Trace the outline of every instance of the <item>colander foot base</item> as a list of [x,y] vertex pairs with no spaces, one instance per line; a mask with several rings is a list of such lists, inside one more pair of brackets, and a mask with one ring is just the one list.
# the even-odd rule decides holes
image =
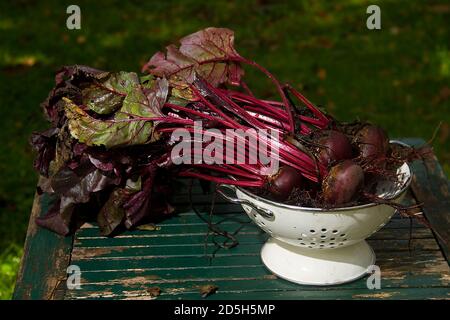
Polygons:
[[371,247],[364,241],[348,246],[341,248],[318,250],[307,249],[291,245],[273,238],[270,238],[264,245],[261,251],[261,258],[266,267],[276,275],[284,279],[295,283],[307,285],[333,285],[345,283],[353,281],[367,274],[369,267],[375,263],[375,255]]

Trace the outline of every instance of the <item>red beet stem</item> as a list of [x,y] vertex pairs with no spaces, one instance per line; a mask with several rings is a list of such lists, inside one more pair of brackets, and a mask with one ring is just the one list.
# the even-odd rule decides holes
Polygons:
[[308,109],[316,116],[321,120],[324,126],[328,125],[329,121],[329,119],[324,115],[322,111],[321,111],[304,96],[299,92],[295,89],[289,85],[285,85],[286,88],[297,98],[302,102],[303,102]]
[[185,112],[193,115],[196,116],[202,117],[206,119],[219,122],[228,127],[233,127],[233,125],[227,121],[221,118],[212,116],[213,115],[206,114],[206,113],[191,109],[191,108],[184,107],[177,105],[169,103],[165,103],[164,106],[165,106],[172,109]]
[[183,171],[178,174],[179,176],[184,177],[188,177],[197,178],[210,181],[217,183],[220,183],[233,185],[245,187],[261,187],[266,183],[262,180],[236,180],[218,177],[208,175],[195,172],[187,171]]
[[215,88],[206,82],[201,79],[197,79],[194,83],[200,90],[201,95],[203,91],[206,96],[204,96],[205,100],[208,96],[216,104],[224,108],[242,120],[247,123],[252,127],[258,129],[258,128],[267,129],[267,126],[248,114],[247,112],[234,102],[226,95],[221,91]]
[[239,176],[253,180],[253,179],[258,180],[263,180],[263,178],[259,176],[255,176],[255,174],[253,174],[240,170],[237,166],[227,165],[229,166],[223,165],[217,165],[199,164],[195,164],[191,167],[197,168],[201,168],[213,171],[217,171],[231,175],[235,176]]
[[245,63],[254,67],[258,69],[262,72],[273,82],[276,87],[283,102],[283,105],[288,115],[289,129],[290,133],[294,134],[294,122],[293,111],[291,106],[285,94],[279,81],[266,69],[260,65],[255,62],[241,57],[241,62]]
[[232,124],[233,128],[242,128],[244,127],[227,115],[218,108],[215,106],[205,98],[203,96],[195,86],[191,85],[191,89],[193,90],[196,95],[205,105],[224,119],[231,124]]

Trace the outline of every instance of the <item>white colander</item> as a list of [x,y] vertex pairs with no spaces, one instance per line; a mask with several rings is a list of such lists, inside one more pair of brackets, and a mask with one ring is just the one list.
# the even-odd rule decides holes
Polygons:
[[[261,252],[262,261],[271,271],[282,278],[301,284],[320,285],[326,285],[337,284],[352,281],[366,274],[375,262],[374,252],[364,239],[370,236],[386,224],[391,218],[395,211],[391,206],[373,203],[345,208],[325,209],[293,206],[275,202],[257,196],[241,188],[228,185],[219,185],[218,191],[223,197],[234,203],[240,203],[249,217],[263,230],[271,236],[264,245]],[[411,181],[410,167],[406,163],[397,169],[398,177],[398,182],[384,181],[378,184],[377,195],[385,199],[391,200],[397,203],[401,201]],[[229,196],[223,189],[229,189],[236,193],[236,198]]]

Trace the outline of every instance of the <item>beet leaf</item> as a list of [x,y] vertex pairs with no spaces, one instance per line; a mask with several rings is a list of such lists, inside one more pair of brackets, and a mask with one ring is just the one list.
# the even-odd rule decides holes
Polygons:
[[226,83],[234,85],[238,85],[243,74],[243,70],[238,63],[240,57],[234,48],[234,34],[231,30],[223,28],[207,28],[186,37],[180,40],[181,46],[178,48],[172,44],[166,48],[166,54],[157,51],[143,68],[143,70],[158,77],[166,77],[174,88],[173,95],[181,97],[188,100],[194,100],[195,98],[187,84],[191,83],[195,78],[195,74],[198,74],[214,86]]

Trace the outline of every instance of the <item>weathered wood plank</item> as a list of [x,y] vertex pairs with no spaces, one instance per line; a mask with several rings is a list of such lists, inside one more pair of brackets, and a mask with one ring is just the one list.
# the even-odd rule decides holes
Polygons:
[[[241,300],[296,300],[303,299],[326,300],[359,299],[370,300],[399,300],[406,299],[410,300],[439,299],[450,299],[448,288],[443,288],[396,288],[373,291],[367,289],[317,290],[306,290],[302,291],[300,290],[276,292],[272,291],[266,291],[254,292],[243,295],[240,290],[222,292],[221,290],[207,298],[211,300],[235,300],[237,295]],[[203,298],[197,293],[178,294],[175,298],[173,295],[161,295],[157,299],[179,299],[181,300],[186,299],[199,300]]]
[[[143,296],[148,295],[148,288],[156,287],[160,288],[162,296],[167,295],[172,295],[175,299],[177,295],[189,293],[199,295],[199,286],[207,284],[212,284],[218,287],[218,292],[231,292],[240,291],[241,295],[264,291],[268,293],[273,292],[300,291],[339,291],[353,289],[367,289],[366,279],[361,279],[343,286],[315,287],[295,284],[290,282],[279,279],[273,276],[266,276],[262,277],[247,278],[219,279],[213,279],[201,281],[166,282],[158,281],[143,284],[130,282],[131,283],[107,284],[102,285],[94,284],[83,284],[80,291],[74,292],[68,292],[68,297],[72,297],[76,299],[97,299],[108,298],[119,299]],[[377,292],[383,292],[384,289],[395,288],[417,288],[418,291],[424,288],[442,288],[449,285],[450,278],[448,274],[444,275],[433,273],[424,274],[408,273],[395,274],[383,273],[381,281],[381,290],[371,291],[367,290],[368,293]]]
[[[105,291],[111,291],[120,293],[127,290],[144,290],[149,287],[156,286],[160,287],[162,291],[169,294],[176,292],[195,292],[198,286],[205,283],[210,283],[216,285],[221,291],[225,290],[239,290],[247,291],[270,290],[278,291],[285,290],[339,290],[353,288],[367,288],[367,279],[363,278],[345,285],[329,286],[317,287],[313,286],[301,285],[280,279],[272,275],[267,275],[261,276],[256,275],[248,277],[222,278],[218,277],[207,279],[183,279],[182,281],[144,280],[144,284],[137,281],[125,281],[94,283],[82,283],[81,290],[77,292],[77,296],[87,296],[91,293]],[[380,284],[381,288],[390,288],[413,287],[419,288],[428,287],[444,287],[449,285],[450,278],[448,273],[444,275],[436,273],[398,272],[394,273],[383,272]]]
[[[129,246],[143,246],[183,244],[205,244],[208,240],[205,236],[207,229],[200,228],[193,232],[182,231],[184,232],[167,234],[156,231],[152,234],[140,235],[136,235],[132,237],[121,237],[107,238],[103,237],[85,238],[76,238],[74,245],[77,247],[106,247]],[[369,239],[378,240],[404,240],[415,239],[433,239],[433,235],[431,231],[427,229],[412,229],[411,234],[409,229],[383,229],[373,235]],[[252,228],[249,227],[239,231],[239,243],[254,243],[256,236],[264,234],[258,227]]]
[[[139,278],[140,284],[149,283],[174,281],[179,282],[196,279],[196,281],[217,278],[252,278],[257,277],[270,276],[270,273],[260,261],[254,261],[258,264],[247,264],[203,266],[170,268],[166,267],[142,269],[118,270],[95,272],[82,270],[82,283],[94,283],[98,284],[102,283],[107,284],[127,282],[130,279]],[[402,259],[380,258],[376,261],[383,273],[396,273],[421,272],[422,274],[431,273],[435,273],[448,274],[448,266],[445,259],[432,254],[430,255],[422,255],[409,258],[405,255]]]
[[[263,243],[268,237],[265,235],[255,235],[255,238],[247,243],[243,243],[229,250],[217,250],[217,247],[211,245],[206,247],[203,243],[193,244],[155,245],[129,246],[103,247],[94,248],[74,247],[72,253],[72,257],[74,261],[89,259],[146,259],[154,257],[189,256],[201,256],[206,254],[210,255],[214,253],[216,256],[229,255],[239,255],[252,254],[259,251]],[[440,250],[434,239],[413,239],[413,241],[405,240],[370,240],[369,238],[368,242],[376,252],[381,251],[417,251]]]
[[[132,237],[141,235],[152,234],[156,232],[173,233],[179,233],[182,231],[189,230],[189,232],[195,232],[195,230],[206,230],[207,226],[203,221],[199,220],[197,216],[193,215],[186,215],[173,216],[172,218],[154,225],[153,226],[153,230],[138,230],[140,229],[129,230],[114,237]],[[212,217],[211,222],[227,229],[233,230],[241,227],[245,229],[255,228],[258,229],[248,218],[245,214],[241,212],[235,213],[217,214]],[[383,228],[389,228],[400,229],[398,228],[409,229],[411,226],[413,229],[418,228],[425,229],[425,226],[417,221],[395,215]],[[84,223],[77,232],[76,238],[86,238],[93,237],[104,238],[100,233],[98,227],[95,223]]]
[[[217,283],[221,281],[233,281],[235,287],[241,287],[237,281],[248,280],[254,280],[275,279],[276,277],[268,273],[263,265],[249,265],[245,266],[227,266],[187,269],[156,270],[130,271],[92,272],[84,272],[82,280],[82,290],[76,293],[81,296],[86,291],[102,291],[107,290],[112,287],[121,287],[128,288],[134,285],[143,289],[153,286],[159,286],[162,288],[176,288],[180,289],[187,288],[191,288],[195,284],[207,282],[212,282]],[[424,257],[415,261],[405,259],[401,264],[395,266],[393,262],[385,261],[380,261],[379,265],[382,271],[382,281],[392,287],[413,286],[420,287],[416,280],[422,277],[433,278],[437,286],[447,285],[450,278],[449,272],[446,266],[446,261],[442,259],[433,259],[436,257],[431,256],[429,257]],[[338,286],[329,286],[330,289],[334,289],[354,287],[354,282],[349,284]],[[279,285],[267,286],[267,289],[277,289]],[[431,286],[431,283],[421,282],[420,286]],[[358,286],[365,285],[365,281],[361,280],[362,282]],[[422,272],[423,267],[427,267],[426,272]],[[230,285],[225,285],[220,288],[226,288]],[[414,265],[411,268],[407,263]],[[295,284],[289,285],[295,288]],[[281,284],[286,281],[280,281]]]
[[[430,299],[434,300],[441,299],[450,299],[450,297],[447,286],[434,285],[427,287],[396,287],[387,286],[383,287],[379,290],[369,290],[365,287],[357,288],[341,288],[335,289],[331,287],[322,288],[318,287],[304,287],[297,285],[295,289],[278,289],[264,288],[248,291],[245,289],[246,283],[253,280],[241,280],[238,282],[243,284],[243,288],[237,287],[230,289],[218,289],[216,293],[206,298],[209,300],[235,300],[237,295],[240,300],[264,300],[268,299],[297,300],[319,299],[323,300],[360,299],[370,299],[381,300],[392,299],[396,300],[400,299],[417,300]],[[184,290],[184,288],[162,289],[161,294],[157,297],[152,297],[149,293],[149,286],[147,289],[117,288],[108,289],[102,292],[87,292],[86,296],[68,295],[67,299],[148,299],[171,300],[175,299],[182,300],[202,300],[198,287],[212,282],[203,282],[195,285],[191,288]],[[258,282],[270,285],[280,283],[280,280],[264,280]],[[214,282],[215,285],[222,284],[226,285],[234,282],[229,280],[222,282]],[[424,281],[431,281],[428,278]]]
[[36,217],[45,215],[50,205],[51,200],[48,197],[35,195],[33,206],[28,228],[24,251],[13,297],[13,299],[61,299],[64,292],[56,289],[60,283],[65,281],[66,277],[66,269],[69,264],[72,245],[73,237],[62,237],[45,229],[38,227],[35,223]]
[[[84,272],[98,272],[133,271],[133,270],[140,271],[156,269],[164,270],[186,268],[206,268],[215,266],[258,265],[262,264],[259,252],[245,255],[227,255],[211,257],[205,256],[198,256],[192,257],[190,256],[156,257],[145,259],[136,259],[132,258],[128,259],[94,259],[78,260],[74,261],[80,268]],[[400,260],[403,265],[413,264],[416,260],[421,261],[436,259],[444,260],[440,251],[422,251],[418,252],[398,251],[379,252],[377,255],[377,262],[387,262]]]
[[435,155],[431,155],[430,158],[424,161],[415,161],[412,165],[414,173],[413,181],[411,187],[416,199],[423,204],[423,208],[424,214],[437,236],[438,241],[448,261],[450,261],[450,253],[449,249],[450,243],[450,184]]

